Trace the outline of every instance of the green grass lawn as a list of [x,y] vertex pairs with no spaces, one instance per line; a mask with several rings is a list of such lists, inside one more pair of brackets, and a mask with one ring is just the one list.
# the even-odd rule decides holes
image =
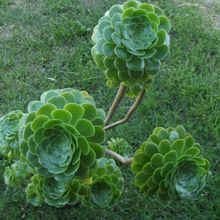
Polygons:
[[[102,107],[107,111],[117,90],[106,88],[103,73],[97,69],[90,54],[92,30],[98,19],[114,3],[123,1],[117,0],[36,0],[0,0],[0,116],[16,108],[26,112],[27,104],[32,100],[38,99],[42,92],[49,89],[71,87],[88,91],[96,100],[98,107]],[[194,5],[196,1],[166,0],[152,0],[151,2],[161,7],[172,21],[171,42],[171,55],[163,65],[161,70],[143,102],[129,123],[108,131],[107,140],[111,137],[125,137],[135,148],[146,139],[155,127],[160,126],[168,127],[182,124],[195,138],[203,147],[203,153],[211,162],[213,176],[220,175],[220,164],[219,160],[220,150],[220,31],[214,28],[209,11],[204,10],[201,3]],[[133,186],[133,177],[128,167],[122,167],[125,180],[125,187],[122,196],[117,205],[103,209],[89,208],[79,206],[57,209],[47,206],[36,208],[25,203],[25,198],[10,189],[6,189],[2,176],[0,180],[0,219],[6,220],[29,219],[109,219],[117,220],[178,219],[206,219],[210,220],[219,218],[215,214],[214,204],[216,200],[215,189],[211,179],[200,195],[193,201],[187,201],[162,203],[157,198],[146,198]],[[127,110],[133,100],[125,99],[122,104],[121,109],[113,118],[115,120],[121,117]]]

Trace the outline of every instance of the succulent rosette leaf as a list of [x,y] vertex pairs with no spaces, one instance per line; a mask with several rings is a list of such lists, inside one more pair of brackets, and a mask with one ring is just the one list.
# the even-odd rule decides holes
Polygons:
[[197,143],[195,143],[194,139],[190,134],[185,132],[185,129],[181,126],[165,129],[160,127],[155,129],[146,141],[140,147],[135,153],[131,166],[132,171],[135,175],[135,185],[148,196],[156,194],[162,199],[190,199],[198,195],[205,185],[209,173],[210,165],[209,161],[201,156],[201,146]]
[[104,124],[104,114],[103,110],[96,108],[95,103],[91,96],[89,96],[87,92],[82,92],[72,89],[62,89],[58,90],[50,90],[42,94],[40,101],[34,101],[28,104],[28,114],[25,115],[23,119],[23,125],[19,132],[20,140],[20,149],[22,153],[26,158],[30,166],[38,173],[46,177],[53,177],[58,181],[66,181],[71,180],[75,176],[83,176],[87,175],[88,171],[96,166],[96,159],[102,156],[104,150],[101,144],[105,138],[105,133],[103,128]]
[[88,197],[87,195],[85,202],[96,206],[102,207],[106,207],[115,203],[120,196],[123,188],[123,182],[124,182],[122,174],[120,168],[118,167],[113,159],[101,158],[97,160],[97,168],[95,173],[93,174],[91,183],[90,184],[90,193]]
[[122,138],[118,138],[119,137],[115,138],[111,138],[108,142],[107,140],[107,148],[121,155],[126,158],[130,158],[133,154],[133,149],[131,145],[124,139]]
[[19,143],[18,138],[19,124],[23,114],[21,111],[17,110],[10,112],[0,118],[0,156],[11,161],[12,161],[19,158]]
[[170,22],[161,9],[151,4],[131,0],[133,1],[128,1],[123,4],[118,4],[111,7],[109,11],[107,11],[103,17],[99,19],[98,24],[94,29],[92,39],[94,43],[92,50],[92,55],[98,68],[104,72],[107,79],[107,84],[109,87],[118,86],[121,82],[125,85],[129,87],[129,95],[135,95],[143,88],[148,88],[149,84],[153,81],[155,75],[159,69],[162,61],[166,58],[169,53],[169,36],[168,34],[171,28]]

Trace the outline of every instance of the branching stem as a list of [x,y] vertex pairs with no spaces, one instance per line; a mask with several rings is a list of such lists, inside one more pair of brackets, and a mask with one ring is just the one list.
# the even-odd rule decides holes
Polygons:
[[108,130],[109,129],[117,126],[127,122],[135,111],[141,102],[146,92],[146,89],[143,89],[138,95],[135,101],[132,106],[131,106],[129,110],[124,118],[118,121],[106,126],[105,129],[106,130]]
[[105,121],[105,125],[107,125],[110,121],[116,110],[124,96],[126,92],[127,87],[121,83],[119,89],[111,106],[106,117]]
[[117,160],[123,164],[130,164],[132,160],[132,158],[125,158],[119,154],[115,152],[108,149],[104,150],[107,152],[105,153],[113,157]]

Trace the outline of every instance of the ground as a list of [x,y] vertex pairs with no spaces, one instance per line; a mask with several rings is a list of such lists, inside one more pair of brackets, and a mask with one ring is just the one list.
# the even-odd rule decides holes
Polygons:
[[[148,136],[155,127],[160,126],[168,127],[182,124],[195,138],[203,147],[203,153],[211,162],[212,177],[200,195],[192,201],[183,201],[163,203],[155,198],[145,198],[133,185],[133,177],[128,166],[122,167],[125,183],[124,191],[117,205],[103,209],[79,207],[69,207],[58,209],[47,206],[36,208],[25,203],[25,199],[11,189],[6,189],[1,177],[0,182],[0,219],[110,219],[135,219],[139,220],[156,219],[218,219],[215,213],[216,189],[212,180],[219,174],[220,134],[220,42],[219,20],[220,8],[218,1],[190,0],[163,0],[159,1],[153,0],[151,2],[161,7],[172,22],[171,41],[171,51],[170,56],[163,65],[142,104],[129,123],[108,132],[107,139],[111,137],[124,137],[136,149]],[[92,30],[98,19],[113,4],[124,1],[108,0],[40,0],[36,1],[26,0],[0,0],[0,115],[15,109],[26,111],[27,104],[32,100],[38,99],[43,91],[54,88],[72,87],[88,91],[95,99],[98,107],[102,107],[107,111],[117,89],[108,89],[105,85],[105,81],[103,73],[97,69],[90,54]],[[132,101],[127,98],[123,102],[120,110],[114,118],[115,120],[121,117],[127,110]]]

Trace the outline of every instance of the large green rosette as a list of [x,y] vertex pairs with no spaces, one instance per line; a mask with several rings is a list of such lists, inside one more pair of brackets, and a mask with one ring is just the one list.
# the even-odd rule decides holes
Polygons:
[[209,173],[210,164],[209,161],[201,156],[201,146],[195,142],[193,138],[190,134],[185,132],[185,129],[181,126],[177,126],[179,127],[166,129],[162,128],[156,128],[146,141],[140,147],[136,152],[132,161],[131,168],[135,176],[135,185],[148,196],[156,194],[162,199],[191,199],[199,194],[205,185],[207,177]]
[[104,16],[99,19],[98,24],[93,31],[92,40],[94,44],[92,51],[93,58],[98,68],[103,71],[107,80],[107,85],[110,87],[118,86],[121,82],[125,85],[129,87],[128,94],[132,96],[137,94],[143,88],[147,89],[153,80],[155,75],[160,68],[161,64],[165,59],[169,53],[169,36],[168,34],[171,28],[170,22],[161,9],[151,4],[131,0],[133,1],[128,1],[123,4],[118,4],[111,7],[109,11],[106,12]]
[[32,101],[28,106],[28,112],[22,119],[23,125],[19,132],[20,142],[20,149],[22,154],[26,159],[29,165],[38,173],[48,178],[53,177],[58,181],[69,181],[75,176],[83,177],[87,175],[90,169],[94,168],[96,165],[96,159],[102,156],[104,150],[100,144],[105,140],[105,133],[103,128],[104,124],[104,112],[100,109],[96,108],[94,100],[87,93],[72,89],[59,89],[57,90],[49,90],[41,95],[40,101]]
[[89,184],[90,188],[90,193],[86,198],[84,201],[86,205],[87,204],[92,205],[100,207],[107,207],[107,206],[115,204],[115,203],[119,198],[121,194],[123,187],[124,180],[120,169],[116,164],[116,163],[113,159],[101,158],[97,160],[97,168],[93,175],[91,177],[91,183]]

